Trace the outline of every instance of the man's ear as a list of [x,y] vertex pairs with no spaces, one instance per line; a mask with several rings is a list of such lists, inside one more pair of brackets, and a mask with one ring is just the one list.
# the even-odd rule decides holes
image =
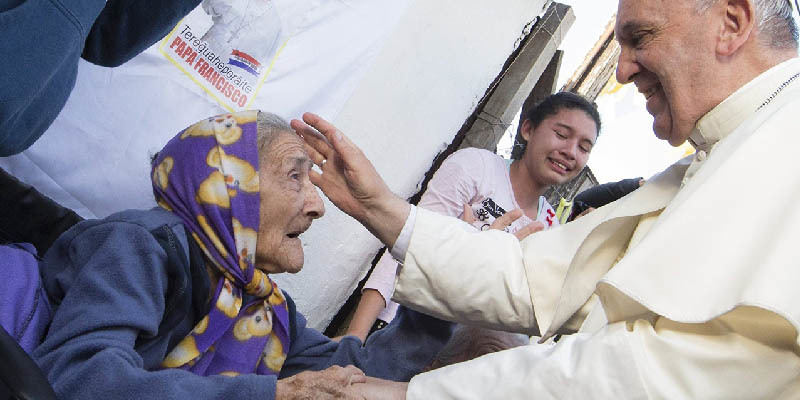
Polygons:
[[722,23],[720,30],[716,48],[717,54],[721,56],[730,56],[736,53],[749,39],[754,29],[756,16],[754,7],[753,0],[724,0],[720,2],[725,8],[722,12]]

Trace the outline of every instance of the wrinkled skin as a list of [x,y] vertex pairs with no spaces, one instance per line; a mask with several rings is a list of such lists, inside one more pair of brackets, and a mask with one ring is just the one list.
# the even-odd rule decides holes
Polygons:
[[374,235],[385,244],[391,247],[399,234],[410,211],[410,205],[404,200],[393,194],[371,163],[357,146],[331,123],[312,113],[304,113],[303,121],[293,120],[291,125],[307,144],[306,148],[313,162],[318,165],[322,173],[313,170],[309,172],[310,181],[321,189],[330,200],[340,209],[360,222]]
[[288,378],[278,380],[275,400],[314,400],[335,399],[358,400],[366,399],[353,388],[353,384],[366,382],[366,378],[362,371],[353,366],[342,367],[334,366],[322,371],[305,371]]
[[697,13],[694,0],[667,1],[663,0],[620,0],[618,10],[615,31],[621,50],[617,71],[617,80],[623,84],[632,82],[645,97],[647,111],[654,117],[653,128],[657,137],[675,146],[681,145],[689,136],[699,118],[724,99],[725,95],[718,90],[719,81],[713,75],[715,59],[716,31],[708,28],[718,22],[715,16],[715,9],[704,13]]
[[324,215],[324,205],[314,185],[310,182],[308,173],[311,167],[311,161],[301,141],[298,137],[290,132],[281,132],[272,142],[262,163],[259,173],[260,189],[260,227],[257,239],[256,254],[256,267],[268,273],[280,273],[284,272],[295,273],[302,269],[304,261],[304,254],[301,240],[299,236],[309,228],[314,220]]

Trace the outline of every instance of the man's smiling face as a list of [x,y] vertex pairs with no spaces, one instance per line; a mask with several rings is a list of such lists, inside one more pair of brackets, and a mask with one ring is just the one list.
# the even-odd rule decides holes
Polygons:
[[712,65],[715,54],[714,28],[716,24],[716,9],[701,12],[696,9],[696,0],[620,0],[615,30],[621,49],[616,79],[621,83],[633,82],[647,100],[647,110],[654,118],[653,128],[657,137],[675,146],[682,144],[689,136],[699,118],[716,106]]

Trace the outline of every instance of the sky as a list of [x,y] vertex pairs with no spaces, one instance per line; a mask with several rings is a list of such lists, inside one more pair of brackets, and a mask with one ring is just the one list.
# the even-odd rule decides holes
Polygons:
[[[685,155],[691,154],[693,150],[689,144],[676,148],[656,138],[652,130],[652,117],[646,112],[644,98],[632,84],[618,85],[615,80],[596,100],[600,112],[603,125],[595,147],[592,152],[588,165],[600,183],[616,181],[627,178],[638,177],[647,178],[662,170]],[[560,2],[572,6],[576,19],[559,48],[564,51],[558,82],[560,88],[580,65],[616,11],[617,2],[613,0],[557,0]],[[502,154],[513,145],[513,135],[506,135],[498,145],[498,153]],[[509,128],[509,132],[516,132],[516,123]]]

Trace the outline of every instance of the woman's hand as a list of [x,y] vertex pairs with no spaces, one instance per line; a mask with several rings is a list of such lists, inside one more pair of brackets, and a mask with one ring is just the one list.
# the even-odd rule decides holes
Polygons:
[[[504,230],[515,221],[524,215],[522,209],[515,209],[497,218],[490,224],[489,229]],[[533,221],[533,222],[520,229],[513,233],[519,240],[522,240],[531,234],[544,230],[544,224],[538,221]],[[470,224],[471,224],[475,221],[470,204],[464,204],[463,209],[462,220]]]
[[595,210],[595,208],[593,207],[589,207],[573,218],[573,221],[578,219],[586,215]]
[[356,388],[355,384],[362,384],[366,382],[366,378],[362,371],[352,365],[345,367],[334,366],[322,371],[305,371],[291,377],[278,380],[277,383],[275,399],[280,400],[336,399],[357,400],[366,399]]
[[392,193],[363,152],[333,125],[315,114],[305,113],[302,121],[296,120],[291,121],[291,126],[304,139],[309,156],[322,172],[310,171],[310,178],[336,206],[360,222],[385,244],[391,247],[402,229],[410,209],[410,205]]

